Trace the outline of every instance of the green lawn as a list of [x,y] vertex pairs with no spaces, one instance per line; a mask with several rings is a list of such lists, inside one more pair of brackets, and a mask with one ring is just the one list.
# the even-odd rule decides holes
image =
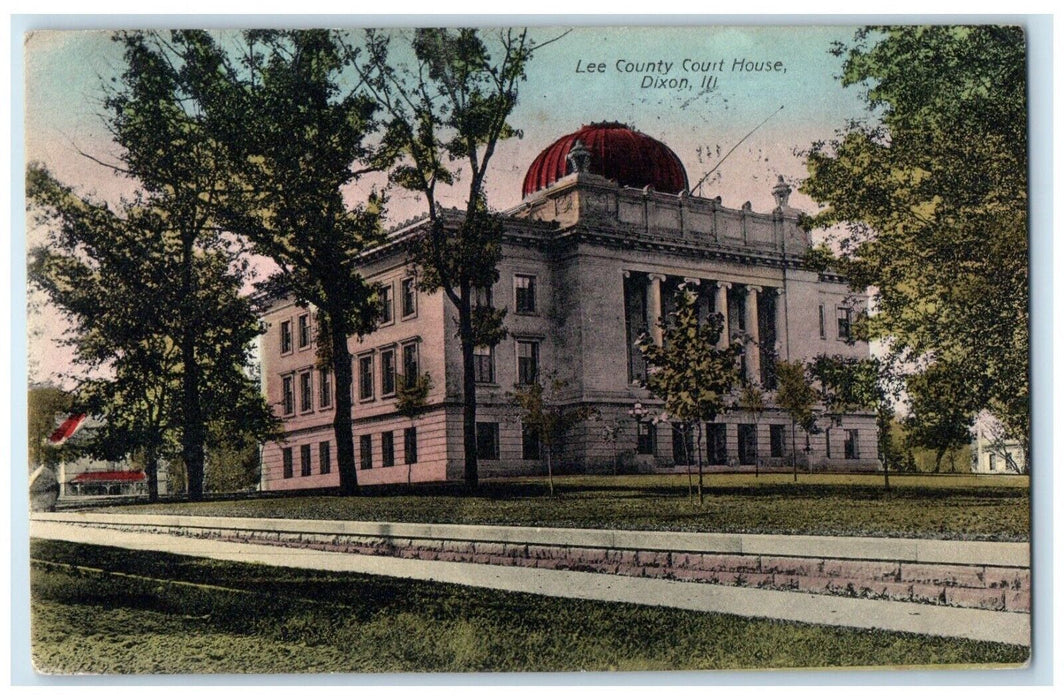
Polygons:
[[[1027,647],[761,620],[633,605],[561,599],[363,575],[294,570],[37,540],[31,545],[32,623],[33,657],[38,670],[51,673],[222,673],[642,670],[1020,664],[1030,655]],[[68,564],[106,570],[91,571]]]
[[545,479],[528,478],[485,481],[476,496],[465,495],[458,484],[444,484],[367,488],[361,497],[343,498],[326,495],[274,497],[115,507],[118,511],[258,517],[481,524],[729,532],[879,536],[1024,541],[1030,538],[1029,482],[1027,477],[899,475],[891,476],[892,490],[884,490],[881,475],[800,475],[796,484],[789,475],[708,474],[704,506],[689,498],[686,474],[642,476],[573,476],[556,478],[557,497],[547,497]]

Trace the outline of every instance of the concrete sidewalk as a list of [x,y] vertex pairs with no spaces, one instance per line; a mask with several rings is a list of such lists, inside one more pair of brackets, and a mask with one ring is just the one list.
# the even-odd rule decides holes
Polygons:
[[170,535],[129,532],[33,520],[30,525],[31,537],[66,541],[295,568],[371,574],[434,581],[553,596],[663,606],[682,609],[819,624],[954,637],[1030,646],[1030,616],[1025,613],[1003,612],[738,587],[582,572],[373,556],[275,546],[203,540]]

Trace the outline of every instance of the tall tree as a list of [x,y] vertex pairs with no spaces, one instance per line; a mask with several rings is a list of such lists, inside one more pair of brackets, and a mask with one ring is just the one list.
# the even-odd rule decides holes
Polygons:
[[248,240],[256,252],[271,259],[280,270],[268,287],[317,309],[319,364],[331,368],[336,380],[334,426],[341,494],[358,493],[352,426],[352,365],[348,339],[375,330],[380,314],[379,290],[363,277],[363,253],[384,241],[381,223],[386,198],[371,189],[363,202],[351,203],[345,193],[362,176],[382,167],[366,140],[374,128],[375,103],[352,88],[342,88],[342,75],[351,60],[336,34],[322,30],[245,32],[242,65],[235,69],[224,54],[201,37],[196,97],[205,111],[210,130],[225,152],[231,181],[214,210],[226,229]]
[[163,215],[158,232],[176,236],[179,245],[174,276],[173,338],[180,358],[179,391],[181,453],[188,472],[190,499],[199,499],[202,495],[207,416],[202,402],[205,395],[202,363],[213,350],[208,347],[210,330],[217,321],[212,308],[197,305],[200,297],[197,256],[222,244],[212,218],[212,203],[227,174],[217,159],[218,145],[205,133],[195,101],[191,99],[197,77],[189,68],[193,63],[184,59],[208,44],[205,33],[175,32],[168,35],[140,32],[122,32],[114,37],[124,48],[125,69],[120,79],[107,89],[105,100],[105,122],[117,146],[120,164],[111,164],[114,170],[130,178],[151,200],[151,206]]
[[[427,292],[442,291],[456,312],[463,363],[463,414],[464,480],[469,489],[477,488],[475,347],[499,342],[504,313],[475,303],[477,290],[493,285],[498,279],[497,264],[501,255],[502,223],[489,209],[484,192],[488,168],[499,141],[521,134],[507,121],[517,101],[519,85],[525,78],[526,66],[538,46],[524,30],[500,29],[492,43],[480,29],[415,29],[410,42],[414,60],[412,68],[403,70],[390,45],[390,35],[369,31],[357,65],[366,87],[384,109],[387,124],[383,144],[401,159],[390,175],[393,182],[424,197],[428,210],[428,231],[410,251],[420,287]],[[466,188],[464,216],[456,221],[446,216],[441,201],[442,190],[460,179],[458,168]]]
[[648,364],[646,387],[656,397],[664,401],[665,413],[683,425],[683,430],[696,432],[697,437],[695,448],[698,471],[698,500],[703,503],[702,425],[711,422],[726,409],[728,397],[739,380],[738,357],[742,350],[738,342],[719,350],[717,343],[723,331],[723,317],[719,314],[711,314],[700,324],[695,295],[682,284],[676,293],[672,311],[659,324],[663,330],[661,346],[645,333],[636,344]]
[[983,25],[882,27],[863,28],[849,45],[836,45],[833,52],[845,57],[842,84],[863,88],[870,119],[850,124],[835,140],[813,144],[808,160],[809,176],[801,189],[826,207],[811,220],[815,226],[844,228],[833,265],[858,289],[873,287],[875,314],[868,319],[867,330],[906,360],[935,365],[969,385],[977,407],[985,407],[1000,418],[1014,438],[1028,446],[1029,427],[1026,54],[1023,30],[1019,27]]
[[54,179],[42,166],[31,165],[27,174],[27,198],[39,224],[48,228],[47,243],[31,250],[30,279],[68,319],[75,363],[83,371],[72,406],[77,410],[103,416],[104,424],[96,431],[91,450],[98,456],[116,460],[140,452],[145,460],[150,499],[157,498],[157,465],[162,457],[173,456],[178,443],[185,458],[189,430],[183,398],[185,389],[182,341],[189,327],[180,310],[188,305],[197,310],[195,326],[199,332],[194,360],[198,369],[197,404],[208,416],[231,429],[247,425],[265,435],[272,420],[253,380],[246,374],[251,342],[260,330],[249,300],[238,295],[246,273],[231,248],[218,241],[209,248],[196,247],[190,273],[196,281],[192,298],[186,301],[182,276],[186,263],[182,233],[171,224],[172,198],[141,195],[115,209],[80,195]]

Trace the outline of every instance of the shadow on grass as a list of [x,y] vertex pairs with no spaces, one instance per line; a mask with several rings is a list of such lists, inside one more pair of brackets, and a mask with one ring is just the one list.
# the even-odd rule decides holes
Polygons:
[[[1024,647],[765,620],[648,606],[573,600],[382,577],[285,569],[48,541],[33,541],[33,558],[99,568],[148,578],[131,578],[78,570],[64,565],[34,564],[31,573],[34,606],[33,653],[51,672],[164,672],[437,671],[549,671],[900,665],[939,663],[1022,663],[1030,652]],[[204,583],[220,589],[183,585],[179,582]]]

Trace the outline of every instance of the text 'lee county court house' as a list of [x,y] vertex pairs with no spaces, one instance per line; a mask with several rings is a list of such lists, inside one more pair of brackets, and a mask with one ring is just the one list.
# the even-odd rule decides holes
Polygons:
[[[696,290],[702,311],[724,314],[728,336],[744,339],[743,373],[772,389],[774,358],[809,359],[820,353],[868,358],[868,344],[850,341],[850,322],[866,299],[853,297],[842,278],[804,268],[802,261],[811,237],[798,224],[798,211],[787,204],[791,190],[781,180],[772,191],[778,207],[767,213],[723,207],[719,199],[690,196],[687,175],[678,157],[664,144],[620,124],[600,122],[559,139],[534,159],[525,177],[522,204],[507,212],[498,283],[480,293],[480,302],[506,308],[509,337],[497,346],[477,349],[477,441],[481,476],[546,473],[545,452],[520,422],[506,393],[550,370],[567,383],[560,398],[569,403],[593,405],[599,415],[569,431],[554,453],[554,464],[567,471],[607,471],[617,461],[629,470],[672,470],[684,464],[693,439],[668,424],[634,420],[629,413],[637,402],[655,414],[657,404],[639,384],[646,369],[634,342],[645,331],[661,337],[655,321],[667,312],[678,285]],[[426,224],[421,219],[391,231],[386,244],[366,255],[365,276],[385,286],[385,308],[379,329],[361,340],[349,339],[353,360],[353,428],[361,484],[415,481],[460,480],[463,466],[461,390],[462,364],[454,312],[443,295],[418,292],[404,244]],[[283,298],[272,303],[264,317],[268,329],[262,344],[262,379],[268,401],[283,418],[286,442],[270,442],[263,448],[261,485],[264,490],[315,488],[338,485],[333,426],[333,377],[315,367],[314,313]],[[770,404],[767,409],[760,417],[730,410],[704,429],[703,454],[712,467],[734,468],[791,464],[791,419]],[[800,428],[795,438],[799,460],[816,469],[856,469],[877,467],[875,419],[871,414],[854,414],[807,440]],[[396,377],[428,372],[434,382],[425,408],[413,421],[395,410]],[[604,438],[605,425],[620,426],[616,442]]]

